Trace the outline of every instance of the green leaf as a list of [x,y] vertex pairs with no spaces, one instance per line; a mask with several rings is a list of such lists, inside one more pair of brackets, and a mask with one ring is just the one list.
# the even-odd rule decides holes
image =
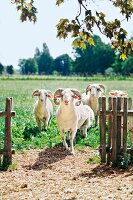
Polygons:
[[86,45],[85,42],[81,42],[80,45],[81,48],[86,49]]
[[72,42],[72,46],[76,47],[80,47],[79,42],[79,40],[77,39]]
[[124,62],[125,58],[126,60],[127,58],[126,54],[122,53],[120,56],[120,60],[121,58]]
[[65,0],[57,0],[56,3],[56,5],[60,6],[64,1]]
[[91,46],[94,46],[94,42],[93,38],[89,37],[87,41],[88,41]]
[[26,5],[28,6],[28,10],[31,11],[32,7],[32,5],[33,4],[29,3]]

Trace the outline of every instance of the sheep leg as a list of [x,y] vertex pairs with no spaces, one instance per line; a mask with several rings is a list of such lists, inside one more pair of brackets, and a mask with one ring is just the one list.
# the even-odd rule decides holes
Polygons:
[[85,125],[83,128],[83,137],[86,138],[87,136],[87,127]]
[[69,130],[68,133],[66,135],[66,141],[69,147],[70,141],[70,136],[71,132]]
[[44,128],[44,130],[46,130],[49,124],[49,119],[47,118],[43,118]]
[[68,146],[66,142],[65,134],[64,129],[63,131],[59,131],[61,132],[61,136],[63,141],[63,144],[67,151],[68,147]]
[[52,115],[46,120],[47,126],[49,126],[51,121]]
[[74,154],[74,146],[73,142],[74,144],[74,140],[76,133],[76,131],[75,131],[71,133],[70,136],[70,152],[73,156]]
[[53,115],[49,116],[46,118],[44,118],[44,130],[47,129],[47,128],[50,124],[52,116]]
[[41,121],[37,118],[36,117],[36,121],[39,131],[43,130],[42,129],[41,124]]

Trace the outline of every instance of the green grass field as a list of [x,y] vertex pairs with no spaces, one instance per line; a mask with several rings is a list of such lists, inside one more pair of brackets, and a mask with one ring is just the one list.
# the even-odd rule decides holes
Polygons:
[[[32,98],[32,93],[34,90],[43,88],[51,90],[54,93],[57,88],[62,87],[71,87],[76,88],[81,91],[81,93],[85,92],[86,86],[91,83],[100,83],[105,85],[106,89],[106,96],[108,96],[108,92],[112,89],[125,90],[128,92],[129,96],[133,98],[133,80],[95,80],[95,81],[87,79],[76,80],[72,79],[70,80],[66,79],[62,80],[43,80],[45,79],[35,80],[0,80],[0,110],[3,111],[5,110],[5,101],[6,97],[13,97],[13,109],[17,115],[12,120],[12,142],[13,148],[18,149],[22,149],[27,148],[25,149],[36,148],[42,148],[46,146],[52,147],[61,143],[61,140],[58,128],[56,123],[55,114],[52,120],[51,126],[48,128],[46,132],[39,133],[36,126],[34,118],[33,111],[34,104],[36,100],[36,97]],[[91,129],[88,133],[87,139],[81,139],[78,135],[76,141],[76,145],[82,146],[87,145],[91,146],[95,148],[99,145],[99,129]],[[0,118],[0,148],[4,147],[3,146],[3,140],[4,118]],[[56,106],[53,107],[56,109]]]

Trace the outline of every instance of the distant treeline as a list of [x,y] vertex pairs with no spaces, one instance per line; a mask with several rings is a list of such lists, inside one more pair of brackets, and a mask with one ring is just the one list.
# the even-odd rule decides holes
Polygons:
[[[120,58],[120,54],[118,53],[116,54],[109,44],[106,44],[102,42],[100,37],[96,35],[93,37],[95,44],[94,46],[90,46],[89,44],[86,45],[86,49],[76,48],[73,49],[74,59],[73,59],[67,54],[63,54],[59,56],[54,59],[51,55],[48,47],[46,43],[43,43],[41,52],[38,47],[35,49],[35,53],[33,58],[24,59],[20,59],[18,63],[19,69],[20,74],[25,75],[35,75],[33,74],[40,75],[61,75],[65,76],[72,75],[76,75],[74,74],[86,76],[94,74],[113,75],[119,74],[126,75],[130,75],[133,71],[133,57],[129,56],[124,62]],[[4,67],[0,62],[0,74],[2,74],[5,70],[7,74],[12,74],[14,73],[14,69],[12,65]]]

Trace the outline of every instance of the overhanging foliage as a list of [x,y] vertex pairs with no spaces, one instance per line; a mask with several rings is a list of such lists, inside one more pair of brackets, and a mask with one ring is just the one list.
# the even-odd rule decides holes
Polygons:
[[[66,17],[65,19],[60,19],[59,23],[57,25],[57,37],[60,38],[67,38],[69,34],[75,39],[72,46],[77,47],[86,48],[86,43],[87,41],[90,45],[94,45],[94,42],[92,37],[93,35],[93,28],[96,27],[98,28],[100,32],[110,39],[115,50],[115,51],[119,51],[121,54],[120,58],[124,60],[126,59],[128,55],[133,55],[133,40],[127,40],[127,32],[124,28],[123,30],[121,22],[118,18],[113,21],[108,21],[107,22],[105,13],[96,11],[93,15],[92,11],[88,5],[93,0],[76,0],[79,4],[79,10],[77,14],[74,19],[70,20],[69,21]],[[18,11],[20,11],[20,17],[21,21],[25,21],[28,20],[35,22],[36,22],[37,18],[37,10],[34,6],[34,0],[26,1],[28,0],[12,0],[11,2],[15,4],[17,8]],[[111,2],[113,6],[118,8],[123,16],[127,21],[130,19],[133,13],[133,1],[131,0],[107,0]],[[56,5],[60,7],[61,4],[66,2],[66,0],[56,0]],[[83,12],[84,16],[81,20],[81,13]],[[103,3],[104,5],[104,0]]]

